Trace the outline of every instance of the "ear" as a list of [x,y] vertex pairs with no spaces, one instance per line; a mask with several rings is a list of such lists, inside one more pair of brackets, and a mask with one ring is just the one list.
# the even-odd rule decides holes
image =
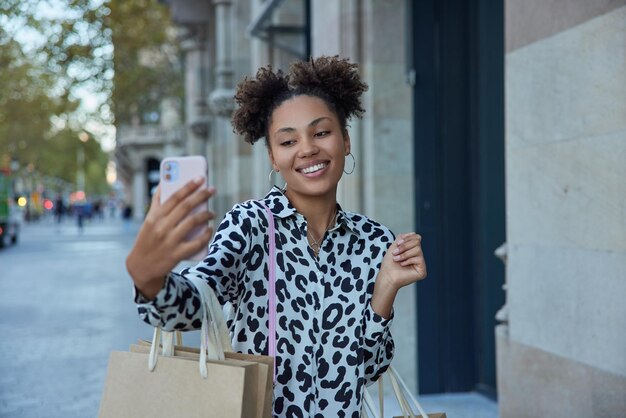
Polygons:
[[351,140],[347,128],[344,132],[343,139],[344,143],[345,155],[347,156],[351,151]]
[[267,147],[268,157],[272,166],[272,167],[275,172],[279,172],[278,166],[277,165],[273,156],[273,153],[271,147],[268,145]]

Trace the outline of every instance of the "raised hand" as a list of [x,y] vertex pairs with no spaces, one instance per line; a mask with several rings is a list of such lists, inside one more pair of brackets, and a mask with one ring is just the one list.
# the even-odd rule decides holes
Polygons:
[[390,285],[396,289],[403,287],[423,279],[427,276],[426,264],[421,246],[421,236],[413,232],[399,235],[390,247],[384,257],[379,275]]
[[213,233],[213,228],[208,227],[205,232],[190,240],[186,239],[190,231],[199,226],[203,226],[215,217],[214,213],[205,211],[193,214],[189,214],[195,207],[206,203],[215,192],[215,187],[208,188],[201,187],[205,179],[199,179],[199,181],[191,181],[175,193],[164,203],[160,203],[160,187],[158,187],[152,199],[151,205],[133,247],[126,260],[127,269],[139,291],[147,298],[152,299],[162,287],[166,275],[181,261],[186,259],[206,247]]
[[425,261],[421,246],[421,236],[413,232],[399,235],[388,249],[383,259],[375,284],[371,302],[373,310],[382,317],[387,318],[391,316],[393,304],[398,291],[400,288],[408,285],[425,278],[427,274]]

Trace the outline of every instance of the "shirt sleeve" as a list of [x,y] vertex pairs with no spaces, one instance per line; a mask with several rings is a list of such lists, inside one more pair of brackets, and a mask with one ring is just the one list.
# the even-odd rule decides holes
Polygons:
[[368,385],[376,381],[388,368],[393,358],[395,345],[390,330],[394,314],[393,310],[390,318],[386,319],[377,314],[373,309],[370,302],[368,304],[365,313],[364,355],[365,377],[365,383]]
[[164,285],[154,299],[148,300],[135,288],[135,300],[140,318],[151,326],[159,327],[166,331],[199,329],[201,325],[201,304],[198,292],[187,278],[196,277],[205,280],[214,291],[220,304],[235,303],[243,291],[245,271],[245,256],[250,242],[249,223],[243,222],[237,206],[227,213],[216,232],[206,257],[194,267],[184,269],[180,273],[170,272],[164,281]]
[[[393,358],[395,346],[390,330],[394,315],[393,308],[390,317],[386,319],[376,313],[371,306],[371,293],[370,300],[367,304],[364,315],[365,330],[364,335],[364,355],[365,377],[365,384],[369,385],[377,380],[388,368]],[[394,234],[386,228],[381,226],[384,236],[381,246],[380,260],[377,266],[377,272],[379,271],[383,256],[395,238]],[[370,283],[373,292],[374,282]]]

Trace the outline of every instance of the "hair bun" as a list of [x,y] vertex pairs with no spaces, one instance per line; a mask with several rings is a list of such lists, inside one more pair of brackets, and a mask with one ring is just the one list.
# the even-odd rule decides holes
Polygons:
[[235,97],[235,101],[239,106],[233,115],[232,124],[236,133],[243,135],[245,140],[251,144],[265,135],[267,121],[266,123],[268,110],[272,108],[276,100],[277,96],[288,90],[288,77],[280,70],[273,72],[271,64],[267,66],[259,68],[254,79],[245,78],[238,85]]
[[361,81],[358,71],[358,64],[350,63],[348,59],[337,56],[322,56],[315,59],[311,58],[308,62],[294,62],[290,68],[289,87],[294,90],[305,92],[312,92],[319,90],[331,99],[337,110],[342,112],[346,119],[350,119],[352,116],[361,117],[364,111],[361,105],[361,96],[369,87]]

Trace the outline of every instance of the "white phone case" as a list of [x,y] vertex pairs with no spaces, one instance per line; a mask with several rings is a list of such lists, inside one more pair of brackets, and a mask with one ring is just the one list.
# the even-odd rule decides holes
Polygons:
[[[186,156],[182,157],[168,157],[162,160],[160,167],[160,184],[161,189],[160,200],[161,204],[165,203],[172,195],[190,181],[200,177],[205,178],[205,186],[208,186],[208,168],[206,159],[202,156]],[[194,228],[187,236],[186,239],[191,240],[206,231],[207,225]],[[190,260],[201,260],[206,256],[207,250],[205,248],[191,257]],[[206,203],[193,209],[189,214],[194,214],[199,212],[209,210]]]

